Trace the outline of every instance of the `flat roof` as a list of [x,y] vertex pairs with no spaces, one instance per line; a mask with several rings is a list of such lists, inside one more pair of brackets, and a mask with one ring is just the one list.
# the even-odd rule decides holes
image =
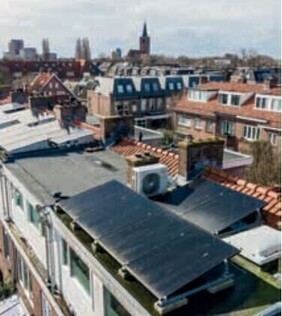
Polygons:
[[115,153],[109,150],[92,153],[88,153],[81,151],[68,152],[57,150],[52,153],[38,153],[26,158],[19,158],[14,161],[4,163],[4,165],[34,196],[39,199],[42,204],[50,204],[54,202],[53,195],[56,192],[62,192],[63,195],[71,197],[77,194],[113,179],[116,179],[122,183],[126,183],[127,175],[127,165],[125,160]]
[[224,238],[225,241],[241,250],[241,255],[253,262],[259,265],[275,260],[281,256],[281,232],[274,229],[268,226],[263,225],[258,227],[239,233],[229,237]]
[[237,249],[229,245],[198,227],[148,199],[136,193],[116,180],[111,181],[70,198],[59,202],[60,207],[64,210],[88,233],[141,283],[158,298],[171,295],[218,265],[238,253]]
[[168,193],[161,199],[161,203],[181,216],[208,231],[214,234],[217,234],[264,206],[265,202],[228,188],[210,180],[201,179],[191,184]]

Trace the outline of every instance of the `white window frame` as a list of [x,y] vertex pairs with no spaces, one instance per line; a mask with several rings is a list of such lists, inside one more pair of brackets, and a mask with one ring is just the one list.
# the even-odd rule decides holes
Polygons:
[[118,94],[124,94],[125,90],[124,89],[124,85],[120,84],[117,84],[117,90]]
[[[239,107],[241,106],[242,98],[242,93],[236,92],[223,91],[219,91],[218,96],[218,101],[221,105],[226,106]],[[231,101],[233,96],[238,96],[240,97],[239,104],[237,105],[232,104]],[[227,95],[227,103],[222,103],[221,100],[221,95]]]
[[227,135],[225,134],[232,136],[236,135],[235,134],[235,123],[232,121],[225,120],[220,122],[220,134],[223,135]]
[[208,91],[204,90],[196,89],[190,89],[188,93],[188,99],[192,101],[201,102],[207,102],[208,98]]
[[141,102],[141,112],[146,112],[147,110],[147,100],[146,99],[142,99]]
[[259,140],[260,136],[260,128],[256,126],[249,125],[245,125],[243,131],[243,135],[244,139],[251,141],[255,141]]
[[179,115],[178,118],[178,125],[187,127],[191,127],[192,123],[192,121],[190,117],[187,117],[183,115]]
[[277,133],[269,132],[268,135],[268,139],[271,144],[271,145],[276,146],[277,146],[278,142],[278,135]]
[[199,130],[203,128],[203,126],[202,121],[203,123],[202,119],[197,117],[197,118],[194,119],[194,128]]
[[206,132],[209,133],[213,133],[214,129],[214,122],[210,120],[207,120],[206,123]]
[[137,112],[137,104],[133,104],[131,110],[134,114],[135,113]]
[[[255,99],[255,108],[256,110],[265,111],[269,111],[279,113],[281,112],[281,97],[279,96],[266,95],[258,94]],[[264,99],[266,100],[266,104],[264,108],[263,109],[260,105],[260,99]],[[274,105],[277,101],[279,105],[280,102],[280,109],[278,105],[278,109],[274,109]]]

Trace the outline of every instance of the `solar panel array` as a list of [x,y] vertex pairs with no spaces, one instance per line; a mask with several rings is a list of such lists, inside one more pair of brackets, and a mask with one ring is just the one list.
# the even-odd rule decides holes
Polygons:
[[62,200],[59,205],[96,241],[152,293],[158,298],[168,296],[215,267],[223,261],[235,255],[239,251],[231,246],[155,203],[131,190],[117,181],[113,180],[105,184],[86,191],[67,200]]

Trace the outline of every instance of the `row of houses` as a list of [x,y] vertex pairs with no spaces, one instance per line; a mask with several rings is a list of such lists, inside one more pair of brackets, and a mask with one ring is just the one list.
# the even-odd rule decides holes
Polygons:
[[[85,113],[81,113],[83,106],[54,106],[54,114],[38,101],[28,106],[10,104],[1,106],[0,119],[1,174],[0,181],[0,266],[3,279],[15,282],[19,296],[27,315],[104,315],[108,316],[141,315],[158,315],[167,314],[168,316],[231,313],[239,309],[235,297],[247,308],[251,297],[256,298],[258,288],[268,286],[261,280],[257,278],[251,294],[248,290],[250,274],[234,264],[233,259],[238,257],[241,246],[245,249],[244,256],[258,266],[275,262],[280,256],[279,231],[281,207],[280,202],[281,195],[276,189],[255,185],[228,175],[225,171],[220,171],[225,163],[230,168],[238,167],[238,156],[234,160],[234,165],[230,164],[230,152],[224,151],[224,141],[217,139],[206,141],[184,141],[179,144],[179,154],[173,154],[136,141],[125,139],[106,149],[95,142],[93,133],[83,130],[77,122],[85,120]],[[114,89],[119,96],[118,84],[123,85],[124,91],[131,83],[133,96],[135,81],[117,81]],[[280,299],[276,292],[263,304],[267,306]],[[241,241],[246,239],[254,245],[251,254]],[[139,82],[140,87],[148,83],[152,89],[156,81]],[[266,242],[258,245],[257,235]],[[240,235],[251,231],[253,237]],[[261,304],[257,302],[258,311],[262,309]],[[269,278],[275,280],[270,273]]]

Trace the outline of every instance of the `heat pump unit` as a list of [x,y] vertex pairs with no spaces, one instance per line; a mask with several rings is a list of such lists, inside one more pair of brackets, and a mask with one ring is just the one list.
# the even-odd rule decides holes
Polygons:
[[144,166],[133,168],[133,189],[138,193],[148,196],[152,196],[161,194],[165,193],[168,185],[168,177],[167,166],[160,164],[154,164],[152,165]]

